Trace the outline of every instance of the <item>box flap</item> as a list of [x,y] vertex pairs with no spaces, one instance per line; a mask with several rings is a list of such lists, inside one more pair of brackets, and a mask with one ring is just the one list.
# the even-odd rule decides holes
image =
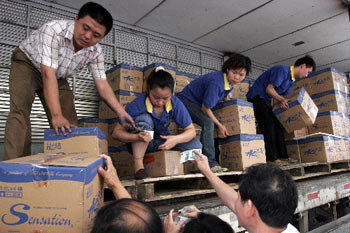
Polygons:
[[75,137],[80,136],[96,136],[100,139],[103,140],[107,140],[108,138],[107,134],[102,130],[97,127],[87,127],[83,128],[71,128],[72,132],[67,134],[66,136],[63,135],[61,131],[59,131],[60,135],[58,137],[56,134],[55,130],[51,129],[47,130],[45,130],[44,135],[44,140],[47,141],[53,141],[66,139]]

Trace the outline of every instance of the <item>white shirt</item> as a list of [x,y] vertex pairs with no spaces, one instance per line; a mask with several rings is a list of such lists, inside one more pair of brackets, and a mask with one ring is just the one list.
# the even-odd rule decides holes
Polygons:
[[280,233],[300,233],[293,225],[289,224],[288,223],[286,230],[285,230]]
[[102,48],[99,44],[86,48],[84,48],[75,53],[73,43],[74,21],[56,20],[47,23],[34,32],[25,40],[21,43],[19,47],[28,57],[40,72],[40,64],[56,69],[56,79],[72,77],[75,73],[79,71],[86,65],[87,65],[94,79],[106,79],[104,67],[104,60]]

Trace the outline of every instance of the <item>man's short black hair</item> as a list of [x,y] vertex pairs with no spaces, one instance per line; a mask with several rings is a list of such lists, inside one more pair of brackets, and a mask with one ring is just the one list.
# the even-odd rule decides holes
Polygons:
[[171,91],[172,94],[174,92],[174,88],[175,82],[173,78],[170,73],[164,70],[159,70],[156,72],[155,68],[147,79],[147,86],[148,92],[157,87],[162,88],[160,89],[169,88]]
[[312,68],[312,71],[315,71],[316,69],[316,64],[312,57],[308,55],[307,55],[303,57],[298,59],[295,63],[294,66],[299,66],[303,64],[305,64],[307,68]]
[[204,233],[202,232],[209,233],[234,233],[234,232],[231,226],[226,222],[222,220],[218,217],[214,215],[200,212],[202,213],[199,213],[197,218],[192,219],[186,224],[184,228],[183,233]]
[[106,31],[104,36],[108,34],[111,29],[113,25],[113,18],[112,16],[105,8],[98,4],[93,2],[88,2],[81,7],[78,13],[78,19],[82,18],[88,15],[89,16],[97,22],[102,25],[106,27]]
[[257,209],[262,220],[266,224],[271,227],[279,228],[283,228],[287,226],[287,224],[291,222],[298,203],[298,195],[296,186],[290,174],[275,165],[269,164],[260,164],[258,165],[254,165],[248,168],[242,177],[239,187],[239,191],[242,202],[245,202],[251,200]]
[[131,199],[120,199],[118,200],[106,205],[99,210],[94,220],[92,229],[90,233],[148,233],[163,233],[163,228],[162,223],[160,218],[156,211],[145,203],[137,200]]
[[240,69],[244,68],[246,71],[246,75],[250,75],[249,74],[251,71],[251,62],[250,58],[238,53],[233,53],[228,60],[225,61],[222,67],[222,72],[227,73],[229,69],[234,69],[232,70]]

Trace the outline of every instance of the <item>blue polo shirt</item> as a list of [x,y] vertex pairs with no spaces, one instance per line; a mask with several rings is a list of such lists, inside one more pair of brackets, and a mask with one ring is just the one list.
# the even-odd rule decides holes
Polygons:
[[278,65],[269,69],[259,76],[259,78],[255,81],[253,85],[250,89],[246,96],[251,99],[258,95],[262,98],[265,99],[267,104],[271,106],[271,97],[266,93],[266,89],[269,84],[275,85],[276,92],[280,95],[284,95],[289,94],[294,83],[293,79],[295,80],[293,72],[294,72],[294,67],[287,66],[283,65]]
[[160,138],[159,134],[160,135],[170,135],[168,127],[172,119],[176,122],[179,127],[185,128],[191,124],[192,122],[191,118],[186,108],[182,102],[175,96],[171,96],[171,100],[165,105],[165,109],[162,114],[160,118],[158,116],[155,112],[152,104],[150,100],[144,92],[142,95],[138,97],[133,101],[126,106],[126,110],[131,117],[135,120],[136,117],[142,114],[147,113],[151,114],[153,120],[154,126],[154,138]]
[[224,99],[232,90],[234,88],[230,87],[230,86],[226,76],[222,71],[215,72],[209,73],[198,78],[190,82],[183,90],[183,91],[178,94],[179,99],[185,104],[187,104],[187,102],[191,102],[199,106],[205,105],[207,108],[212,109],[219,101]]

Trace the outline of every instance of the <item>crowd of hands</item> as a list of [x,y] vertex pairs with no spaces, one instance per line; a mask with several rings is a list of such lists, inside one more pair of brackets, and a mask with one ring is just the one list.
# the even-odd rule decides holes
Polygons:
[[[99,167],[98,172],[103,178],[105,183],[112,191],[116,199],[127,198],[132,198],[128,192],[122,184],[118,176],[116,168],[113,165],[111,158],[109,156],[102,154],[100,157],[104,159],[106,164],[105,168]],[[190,205],[192,206],[187,206],[182,209],[178,211],[170,210],[168,215],[164,219],[164,233],[178,233],[184,225],[186,223],[191,219],[196,218],[200,212],[195,205]],[[204,174],[207,172],[210,172],[210,169],[207,157],[197,152],[194,152],[199,156],[196,156],[194,161],[191,161],[196,164],[200,171]],[[180,218],[180,221],[174,220],[180,216],[186,218]]]

